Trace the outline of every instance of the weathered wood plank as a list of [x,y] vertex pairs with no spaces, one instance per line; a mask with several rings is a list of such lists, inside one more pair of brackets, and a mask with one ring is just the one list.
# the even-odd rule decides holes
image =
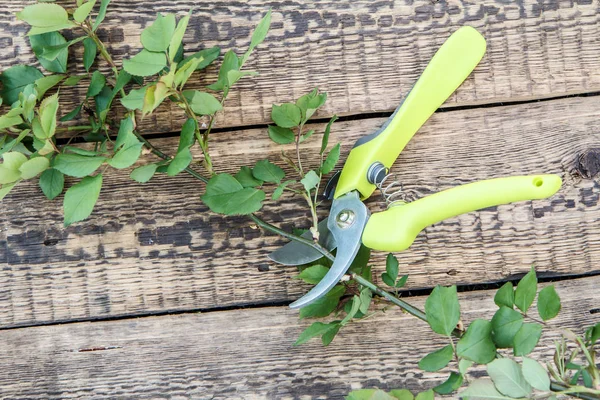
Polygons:
[[[199,199],[204,187],[186,174],[174,178],[160,177],[143,186],[128,180],[125,174],[107,170],[102,196],[91,220],[63,229],[60,202],[47,202],[34,183],[18,187],[2,204],[0,240],[0,325],[7,326],[124,315],[290,301],[308,290],[304,284],[291,279],[296,269],[271,265],[265,255],[286,241],[251,227],[245,217],[226,218],[209,213]],[[565,185],[554,198],[497,207],[455,218],[426,229],[409,250],[399,254],[402,271],[410,274],[408,288],[432,287],[436,284],[467,284],[496,281],[526,272],[532,263],[546,275],[582,274],[600,270],[595,260],[600,257],[600,187],[597,179],[600,138],[600,96],[548,101],[519,105],[437,113],[409,144],[393,169],[408,191],[418,197],[478,179],[543,172],[561,174]],[[213,145],[217,170],[233,172],[241,165],[251,165],[260,158],[278,159],[279,148],[268,140],[265,130],[254,129],[214,135]],[[293,225],[305,227],[310,223],[303,202],[284,197],[281,203],[268,202],[260,215],[290,231]],[[343,158],[357,138],[381,125],[383,119],[367,119],[334,124],[331,141],[342,141]],[[166,150],[176,147],[174,139],[159,139],[156,145]],[[386,254],[377,253],[372,260],[379,275]],[[315,159],[321,141],[315,138],[308,153]],[[374,212],[382,205],[376,195],[368,204]]]
[[[392,388],[427,389],[443,381],[448,369],[435,373],[421,372],[417,366],[419,359],[429,352],[447,344],[447,340],[431,332],[426,324],[396,310],[380,313],[364,322],[347,325],[330,346],[325,348],[316,340],[300,347],[292,347],[297,335],[311,322],[299,321],[295,312],[283,307],[265,308],[60,325],[2,331],[0,342],[3,350],[0,354],[3,399],[71,399],[85,397],[120,399],[131,398],[264,399],[340,399],[351,390],[366,387]],[[589,314],[600,302],[600,276],[562,281],[556,284],[564,308],[559,316],[550,322],[550,328],[570,328],[578,333],[599,320],[598,314]],[[466,324],[477,318],[490,318],[497,307],[493,303],[493,291],[460,293],[462,318]],[[542,360],[551,360],[556,332],[548,329],[532,357]],[[411,302],[422,308],[425,298],[410,298]]]
[[[218,45],[243,51],[247,47],[253,27],[268,8],[273,8],[273,27],[266,41],[248,63],[248,68],[260,71],[261,76],[241,82],[227,103],[227,108],[216,124],[221,127],[244,126],[269,122],[271,104],[289,101],[317,86],[330,93],[330,100],[320,116],[353,114],[393,110],[411,87],[435,51],[451,33],[464,24],[475,26],[487,38],[488,52],[475,73],[448,102],[448,106],[522,100],[600,90],[598,23],[598,1],[552,1],[521,0],[512,2],[489,0],[475,2],[418,0],[412,1],[270,1],[256,0],[249,2],[211,1],[160,1],[114,0],[111,4],[102,35],[118,60],[136,53],[139,46],[139,34],[158,12],[172,12],[182,15],[193,7],[194,13],[185,41],[188,51],[195,51],[205,46]],[[16,63],[30,63],[35,61],[25,36],[28,28],[12,16],[29,1],[1,0],[0,42],[5,50],[0,56],[0,70]],[[164,107],[151,118],[144,120],[142,127],[143,132],[177,131],[182,125],[181,111],[173,107]],[[73,90],[66,89],[61,92],[68,100],[63,109],[66,114],[82,99],[86,89],[80,87]],[[201,87],[215,79],[215,71],[211,70],[205,78],[192,80],[192,86]]]

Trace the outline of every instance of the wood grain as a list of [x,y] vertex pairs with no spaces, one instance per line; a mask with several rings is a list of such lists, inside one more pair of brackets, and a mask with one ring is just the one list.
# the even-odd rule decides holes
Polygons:
[[[204,186],[185,174],[172,179],[162,175],[144,186],[128,180],[126,174],[109,169],[98,205],[90,220],[63,229],[60,202],[47,202],[33,182],[16,188],[2,203],[0,241],[0,323],[3,327],[106,317],[287,302],[300,296],[309,288],[293,278],[296,268],[271,264],[265,256],[286,241],[256,228],[244,217],[227,218],[209,213],[199,198]],[[410,275],[407,288],[427,288],[439,284],[470,284],[499,281],[525,273],[534,263],[542,275],[553,276],[599,272],[597,260],[600,256],[600,187],[596,176],[600,147],[600,96],[547,101],[518,105],[436,113],[406,148],[393,169],[411,197],[419,197],[476,180],[511,175],[557,172],[565,180],[562,189],[552,199],[499,206],[451,219],[425,229],[410,249],[399,254],[402,272]],[[217,171],[234,172],[242,165],[250,165],[265,157],[278,161],[279,147],[270,142],[264,130],[256,129],[216,134],[212,142]],[[303,202],[284,196],[280,203],[268,201],[260,214],[263,218],[288,230],[309,225],[309,217]],[[335,123],[330,142],[342,141],[342,160],[356,139],[384,122],[378,118]],[[315,159],[321,142],[317,136],[307,143],[306,164]],[[177,146],[174,139],[156,139],[156,145],[169,153]],[[379,277],[385,254],[375,253],[372,260]],[[375,195],[368,203],[373,212],[383,205]],[[317,132],[322,132],[323,124],[317,124]],[[327,203],[319,211],[327,214]]]
[[[260,77],[243,80],[227,101],[226,109],[217,122],[218,127],[245,126],[268,123],[272,104],[290,101],[316,87],[328,92],[331,98],[320,116],[357,114],[393,110],[410,89],[436,50],[450,34],[462,25],[473,25],[487,38],[487,54],[472,76],[445,105],[452,106],[505,102],[600,91],[600,42],[598,38],[599,5],[597,0],[563,1],[551,0],[541,3],[536,0],[434,1],[429,0],[405,1],[273,1],[255,0],[247,2],[178,0],[174,1],[113,0],[101,34],[118,61],[138,53],[140,32],[160,12],[182,15],[193,7],[194,12],[185,41],[187,51],[191,52],[213,45],[245,51],[253,28],[267,8],[273,8],[272,29],[266,41],[251,58],[246,68],[260,71]],[[0,56],[0,70],[14,64],[36,62],[25,36],[28,27],[13,17],[28,1],[0,0],[0,42],[4,50]],[[142,124],[145,133],[178,131],[183,123],[181,110],[166,106]],[[83,99],[85,87],[81,86],[72,90],[66,88],[61,92],[66,100],[62,109],[65,114]],[[192,80],[190,87],[202,87],[215,80],[215,70],[211,68],[205,76]],[[81,65],[72,65],[74,71],[81,71]]]
[[[449,369],[436,373],[421,372],[416,365],[422,356],[447,344],[447,340],[433,333],[426,324],[394,309],[345,327],[331,345],[325,348],[316,339],[300,347],[292,346],[298,335],[311,321],[299,321],[296,312],[283,307],[264,308],[74,324],[7,330],[0,335],[2,395],[4,399],[73,399],[77,398],[148,399],[340,399],[353,389],[378,387],[383,389],[408,388],[414,391],[430,388],[444,380]],[[563,308],[559,317],[551,321],[532,357],[539,360],[551,360],[554,340],[559,333],[551,328],[570,328],[579,333],[599,320],[598,314],[589,313],[600,304],[600,277],[562,281],[556,284]],[[466,325],[476,318],[490,318],[497,308],[492,302],[494,291],[460,293],[462,318]],[[424,297],[410,299],[416,306],[423,307]],[[481,376],[482,367],[472,373]]]

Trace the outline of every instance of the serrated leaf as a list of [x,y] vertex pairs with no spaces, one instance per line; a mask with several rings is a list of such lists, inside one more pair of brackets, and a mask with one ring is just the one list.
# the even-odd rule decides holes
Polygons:
[[4,165],[0,165],[0,184],[3,185],[10,184],[20,179],[21,174],[18,170],[14,170]]
[[447,380],[441,384],[433,388],[435,392],[442,395],[446,395],[451,393],[458,389],[462,384],[464,379],[462,375],[455,372],[451,372]]
[[0,201],[4,199],[16,185],[18,183],[12,183],[10,184],[4,184],[0,189]]
[[39,186],[46,197],[50,200],[55,198],[62,193],[64,186],[64,175],[59,171],[55,169],[51,168],[46,170],[41,174],[39,182]]
[[[42,101],[39,107],[39,124],[42,132],[37,132],[38,130],[34,125],[34,134],[40,139],[47,139],[53,137],[56,131],[57,119],[57,114],[59,105],[58,100],[58,92],[52,96],[48,97]],[[37,117],[34,121],[38,121]]]
[[248,76],[257,76],[259,72],[253,71],[248,71],[230,70],[229,72],[228,70],[227,78],[229,87],[233,86],[236,83],[242,78]]
[[70,21],[58,25],[39,27],[32,27],[29,31],[27,35],[30,36],[37,35],[50,32],[59,31],[63,29],[73,28],[75,25],[71,22]]
[[50,32],[38,35],[33,35],[29,37],[31,47],[38,60],[44,69],[50,72],[61,73],[65,73],[67,70],[68,52],[68,48],[65,48],[57,54],[54,60],[48,60],[42,56],[45,49],[54,46],[58,46],[67,43],[67,41],[61,33],[57,32]]
[[513,398],[502,395],[496,388],[491,380],[486,378],[481,378],[475,380],[471,382],[468,388],[460,393],[460,399],[477,400],[486,400],[490,399],[497,400],[514,400]]
[[283,182],[275,189],[275,190],[272,195],[272,200],[277,200],[280,198],[284,191],[287,186],[294,183],[298,183],[296,181],[292,180],[288,180]]
[[370,289],[368,288],[363,288],[360,293],[360,300],[361,302],[359,310],[363,315],[367,313],[369,309],[372,299],[372,293]]
[[418,364],[419,368],[425,371],[432,372],[438,371],[448,365],[448,364],[452,359],[454,354],[453,350],[452,345],[448,345],[427,355],[420,360]]
[[270,26],[271,18],[271,10],[269,10],[261,20],[256,27],[252,35],[250,45],[248,49],[241,59],[240,65],[243,65],[247,60],[251,53],[259,44],[263,42],[266,36]]
[[83,36],[74,39],[65,43],[53,46],[50,46],[43,49],[42,57],[48,60],[52,61],[56,59],[60,55],[67,51],[70,46],[76,43],[83,41],[86,38]]
[[534,388],[543,391],[550,391],[550,379],[548,373],[540,363],[534,360],[527,357],[523,357],[522,368],[522,372],[524,377],[529,384]]
[[115,139],[114,148],[119,149],[120,147],[125,145],[128,143],[134,144],[140,142],[133,133],[134,123],[131,117],[127,117],[122,119],[120,125],[116,140]]
[[182,18],[178,23],[176,28],[174,32],[170,38],[169,47],[168,45],[169,51],[169,57],[170,61],[174,60],[178,50],[180,47],[191,16],[191,12],[190,12]]
[[300,318],[319,318],[327,316],[336,309],[340,299],[345,291],[345,286],[337,285],[328,292],[322,297],[311,304],[301,308],[299,314]]
[[524,323],[519,330],[515,336],[514,341],[514,349],[513,351],[515,356],[525,356],[532,352],[537,344],[541,336],[542,330],[542,325],[535,323]]
[[328,154],[321,168],[321,173],[323,174],[327,174],[333,170],[340,157],[340,145],[338,142],[331,150]]
[[94,97],[98,95],[106,85],[106,79],[103,74],[98,71],[94,71],[92,75],[91,80],[86,96],[89,97]]
[[301,112],[301,117],[302,123],[304,123],[311,118],[315,111],[322,106],[325,102],[327,98],[327,94],[323,93],[319,94],[316,88],[309,93],[302,96],[296,101],[296,105],[300,108]]
[[98,27],[103,21],[105,18],[107,10],[107,8],[111,0],[101,0],[101,3],[98,14],[93,25],[93,31],[96,31]]
[[295,134],[291,129],[287,128],[282,128],[278,126],[269,125],[268,128],[268,135],[272,141],[278,144],[289,144],[295,142]]
[[197,126],[197,121],[193,118],[188,118],[181,128],[179,143],[177,153],[186,148],[190,148],[194,144],[195,140],[195,134]]
[[195,72],[198,65],[202,62],[202,58],[193,58],[186,63],[181,66],[177,71],[174,78],[174,86],[182,88],[187,82],[191,76],[193,72]]
[[88,176],[82,179],[81,181],[70,188],[65,193],[63,206],[64,210],[64,226],[66,227],[75,222],[81,221],[87,218],[92,212],[100,193],[102,185],[102,173],[92,177]]
[[433,390],[429,390],[422,392],[420,392],[415,398],[415,400],[434,400],[434,394]]
[[502,305],[494,315],[491,321],[493,333],[493,340],[498,348],[509,348],[513,346],[514,337],[521,327],[523,323],[523,317],[519,312]]
[[525,313],[529,308],[532,304],[535,298],[537,290],[537,279],[534,267],[524,276],[518,284],[515,293],[515,304],[521,311]]
[[184,65],[193,58],[198,58],[203,60],[196,68],[196,70],[200,70],[205,68],[209,65],[216,59],[217,59],[220,54],[220,49],[218,46],[214,46],[214,47],[207,49],[202,50],[187,57],[179,64]]
[[152,52],[165,52],[168,48],[172,38],[175,32],[176,24],[175,16],[172,14],[163,15],[158,13],[156,20],[142,31],[141,38],[141,42],[145,49]]
[[96,2],[96,0],[91,0],[87,2],[82,4],[75,10],[73,14],[73,18],[76,22],[81,23],[82,23],[87,19],[91,12]]
[[427,299],[425,305],[425,309],[427,317],[427,321],[434,332],[447,336],[450,336],[452,332],[456,327],[460,318],[460,308],[457,294],[455,286],[449,287],[442,287],[437,285]]
[[347,324],[358,312],[360,307],[360,303],[361,303],[359,296],[354,295],[352,299],[351,307],[350,310],[344,318],[340,324],[343,326]]
[[167,59],[164,53],[151,52],[145,49],[143,50],[133,57],[133,58],[123,61],[123,67],[129,74],[142,77],[154,75],[161,71],[166,67]]
[[212,115],[221,110],[222,110],[222,106],[220,102],[211,94],[195,90],[187,90],[182,92],[183,95],[189,103],[190,107],[195,114],[200,115]]
[[334,115],[330,120],[327,125],[322,139],[321,149],[320,150],[320,154],[324,154],[325,151],[328,145],[328,142],[330,134],[332,124],[338,119],[338,115]]
[[17,18],[18,19],[26,22],[33,27],[53,27],[67,24],[72,25],[69,21],[67,11],[62,7],[56,4],[46,3],[39,3],[35,4],[29,5],[16,14]]
[[399,264],[397,259],[392,253],[388,253],[387,257],[386,258],[386,272],[390,278],[394,281],[397,279],[398,275],[399,268]]
[[0,130],[8,128],[22,123],[23,119],[19,116],[14,116],[2,115],[4,116],[0,116]]
[[262,206],[262,202],[265,198],[264,192],[253,188],[245,188],[232,176],[228,174],[217,174],[210,179],[206,187],[206,193],[201,197],[203,202],[214,212],[229,215],[246,215],[258,211]]
[[189,148],[185,148],[178,152],[170,163],[167,172],[167,176],[175,176],[189,166],[193,159],[192,155]]
[[333,340],[339,331],[341,327],[340,323],[335,322],[331,322],[332,328],[326,332],[322,334],[322,343],[324,346],[328,346]]
[[90,157],[74,154],[59,154],[54,158],[53,168],[54,168],[66,175],[80,178],[91,174],[103,164],[107,159],[103,157]]
[[324,334],[333,329],[335,324],[327,324],[320,322],[315,322],[303,331],[299,336],[297,340],[294,344],[294,346],[298,346],[305,343],[312,338],[320,336]]
[[78,84],[81,80],[87,77],[88,76],[82,75],[71,75],[64,81],[64,85],[69,86],[74,86]]
[[52,75],[46,76],[35,81],[35,87],[38,93],[37,100],[42,99],[46,92],[59,83],[65,78],[65,75],[58,74],[56,75]]
[[140,183],[146,183],[152,178],[156,171],[158,166],[155,164],[149,164],[137,168],[132,171],[130,175],[130,178]]
[[88,73],[95,60],[97,55],[97,46],[95,42],[90,38],[86,38],[83,42],[84,49],[83,60],[83,64],[85,69]]
[[18,168],[21,173],[21,179],[30,179],[40,174],[44,171],[49,168],[49,160],[44,157],[35,157],[25,162]]
[[237,56],[233,50],[229,50],[225,55],[219,71],[217,82],[213,84],[208,86],[209,89],[219,91],[229,88],[228,77],[229,71],[234,70],[239,70],[239,60]]
[[119,169],[127,168],[133,165],[139,158],[141,154],[143,143],[139,142],[136,137],[136,142],[131,141],[127,143],[115,153],[115,154],[109,161],[108,159],[108,164],[114,168]]
[[512,282],[506,282],[497,292],[495,295],[494,300],[495,303],[498,307],[505,306],[512,309],[514,304],[514,290]]
[[27,157],[22,153],[15,151],[7,152],[2,155],[4,161],[2,165],[7,168],[13,171],[18,172],[21,165],[27,161]]
[[2,98],[4,103],[11,104],[19,100],[19,95],[27,85],[34,84],[36,80],[44,77],[44,75],[36,68],[24,65],[17,65],[7,68],[0,76],[0,81],[2,84],[2,88],[0,91],[0,95]]
[[280,183],[285,176],[285,172],[281,168],[267,160],[259,160],[256,164],[252,170],[253,176],[257,179],[261,180],[264,182],[276,183]]
[[239,183],[244,187],[255,187],[263,185],[263,181],[259,180],[254,177],[252,173],[252,169],[246,166],[242,166],[240,170],[234,176]]
[[532,388],[526,380],[519,365],[511,359],[507,358],[500,358],[502,359],[497,359],[488,364],[487,369],[488,374],[492,380],[497,390],[501,393],[512,398],[527,397],[532,393]]
[[486,364],[492,361],[496,355],[496,348],[491,337],[492,326],[490,322],[482,319],[475,319],[469,326],[466,332],[458,342],[457,345],[457,356],[482,364]]
[[461,375],[465,375],[467,370],[474,364],[474,362],[470,360],[464,359],[460,359],[458,365],[459,372]]
[[315,285],[321,281],[321,280],[326,274],[330,269],[322,265],[314,265],[306,268],[299,273],[295,278],[300,279],[307,283]]
[[147,87],[143,87],[143,88],[131,90],[125,97],[121,98],[121,104],[126,108],[130,110],[142,110],[144,102],[145,92],[146,94]]
[[273,105],[272,110],[271,117],[277,126],[284,128],[291,128],[296,127],[300,124],[301,118],[301,113],[299,107],[292,103],[285,103],[281,105]]
[[410,391],[406,389],[394,389],[389,392],[389,394],[397,400],[412,400],[415,398],[414,397]]
[[310,193],[311,190],[316,188],[320,180],[319,176],[312,170],[310,170],[300,181],[304,187],[306,191]]
[[553,284],[544,288],[539,292],[537,304],[538,306],[538,312],[541,318],[545,321],[549,320],[557,316],[561,309],[561,303],[560,298],[557,293]]

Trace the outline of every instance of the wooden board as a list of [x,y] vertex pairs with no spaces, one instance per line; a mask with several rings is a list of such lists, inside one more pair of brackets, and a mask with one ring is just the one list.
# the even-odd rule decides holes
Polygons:
[[[413,390],[427,389],[443,381],[449,370],[433,373],[421,372],[416,365],[422,356],[447,344],[447,340],[431,332],[425,323],[394,309],[361,322],[346,326],[330,346],[325,348],[316,339],[300,347],[292,346],[298,335],[311,321],[299,321],[296,312],[283,307],[265,308],[167,316],[7,330],[0,335],[2,395],[4,399],[146,398],[243,399],[340,399],[353,389],[378,387],[383,389],[406,388]],[[550,327],[570,328],[579,333],[600,319],[598,312],[600,276],[557,282],[563,308],[559,317],[550,322]],[[467,324],[476,318],[491,317],[497,308],[492,302],[494,291],[460,293],[462,318]],[[548,329],[532,357],[541,360],[551,360],[553,341],[559,333]],[[422,308],[425,298],[410,298],[411,302]]]
[[[101,34],[118,61],[135,54],[140,47],[139,36],[143,28],[160,12],[182,15],[193,7],[194,13],[184,42],[189,53],[213,45],[245,51],[253,28],[267,8],[273,8],[272,29],[266,41],[249,61],[247,67],[261,72],[259,77],[243,80],[232,93],[216,127],[245,126],[268,123],[271,104],[292,101],[316,86],[330,93],[330,100],[320,116],[356,114],[394,110],[410,89],[436,50],[450,34],[462,25],[470,25],[480,30],[488,42],[487,54],[473,75],[445,105],[449,107],[523,100],[600,91],[598,24],[598,5],[596,1],[547,1],[527,0],[511,1],[489,0],[473,2],[419,0],[415,1],[325,1],[321,2],[256,0],[251,2],[209,1],[163,1],[113,0]],[[15,20],[13,15],[29,1],[0,0],[0,42],[5,50],[0,55],[0,70],[17,63],[31,63],[35,61],[26,38],[27,26]],[[165,106],[152,117],[144,120],[141,129],[144,133],[178,131],[183,122],[180,110]],[[68,113],[83,99],[86,89],[82,85],[74,90],[65,89],[61,92],[65,101],[61,112]],[[199,88],[215,80],[215,70],[211,69],[203,79],[195,78],[189,86]],[[80,64],[73,70],[82,72]]]
[[[125,174],[108,170],[101,198],[91,220],[63,229],[60,202],[47,202],[34,183],[20,186],[3,203],[0,255],[3,270],[0,276],[0,323],[3,327],[141,314],[287,302],[300,296],[309,288],[293,278],[296,268],[275,266],[265,256],[285,241],[249,225],[244,217],[226,218],[209,213],[199,199],[204,187],[186,174],[174,178],[160,177],[143,186],[129,181]],[[533,263],[544,276],[575,275],[600,271],[596,261],[600,256],[600,189],[597,179],[600,136],[600,97],[561,99],[528,104],[437,113],[409,144],[393,168],[409,193],[419,197],[474,180],[521,174],[558,173],[565,179],[561,191],[551,199],[496,207],[451,219],[424,230],[411,249],[400,254],[401,272],[410,274],[408,288],[425,288],[440,284],[471,284],[504,280],[527,271]],[[217,170],[231,172],[265,157],[277,162],[280,148],[270,142],[264,128],[216,134],[212,143]],[[281,203],[268,202],[260,215],[290,231],[294,225],[306,228],[308,221],[303,203],[284,197]],[[343,158],[356,139],[383,123],[383,119],[365,119],[334,124],[331,141],[342,141]],[[306,160],[313,159],[321,143],[317,136],[307,143],[310,149]],[[175,139],[161,139],[154,142],[165,151],[176,147]],[[381,272],[385,254],[379,253],[372,258],[378,276]],[[382,206],[375,195],[368,205],[374,212]],[[316,125],[317,131],[322,133],[323,125]]]

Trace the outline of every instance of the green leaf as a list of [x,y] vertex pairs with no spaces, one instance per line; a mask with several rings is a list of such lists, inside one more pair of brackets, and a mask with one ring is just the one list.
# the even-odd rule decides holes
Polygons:
[[434,400],[434,394],[433,390],[429,390],[422,392],[420,392],[415,398],[415,400]]
[[301,113],[299,107],[292,103],[285,103],[279,106],[277,105],[273,105],[272,110],[271,117],[274,122],[280,127],[285,128],[291,128],[296,127],[300,124],[301,118]]
[[67,29],[72,28],[76,25],[69,21],[58,25],[39,27],[33,27],[29,30],[28,35],[28,36],[37,35],[50,32],[59,31],[63,29]]
[[106,85],[106,79],[103,74],[98,71],[94,71],[92,75],[90,85],[87,92],[86,97],[94,97],[98,95]]
[[259,72],[253,71],[246,71],[230,70],[228,73],[227,77],[228,81],[228,85],[231,87],[232,86],[236,83],[242,78],[248,76],[257,76]]
[[513,398],[502,395],[496,388],[494,384],[490,379],[485,378],[481,378],[475,380],[471,382],[468,388],[460,393],[460,399],[477,400],[485,400],[489,399],[500,400],[513,400]]
[[316,88],[309,93],[302,96],[296,101],[296,104],[299,108],[301,112],[301,122],[304,123],[311,118],[315,111],[322,106],[325,102],[327,98],[327,94],[323,93],[319,94]]
[[166,67],[167,60],[164,53],[159,53],[151,52],[145,49],[143,50],[133,57],[133,58],[123,61],[123,67],[129,74],[142,77],[154,75],[161,71]]
[[307,283],[315,285],[324,277],[329,270],[330,269],[322,265],[314,265],[304,269],[295,279],[300,279]]
[[21,174],[18,170],[14,170],[4,165],[0,165],[0,184],[3,185],[10,184],[20,179]]
[[124,145],[128,143],[133,144],[140,142],[133,133],[134,125],[133,119],[131,117],[127,117],[122,119],[120,125],[118,133],[116,140],[114,144],[114,148],[117,149]]
[[26,6],[24,9],[16,14],[17,18],[18,19],[26,22],[33,27],[53,27],[68,24],[72,25],[69,21],[67,11],[62,7],[56,4],[44,3],[39,3]]
[[425,305],[425,310],[428,322],[434,332],[447,336],[450,336],[458,323],[460,318],[460,307],[455,286],[449,287],[442,287],[437,285],[427,299]]
[[97,113],[100,117],[101,121],[105,121],[108,112],[108,108],[112,100],[112,91],[108,86],[104,86],[99,94],[94,97],[95,104]]
[[39,122],[42,129],[44,133],[44,138],[50,138],[54,136],[56,130],[57,120],[57,113],[59,105],[58,100],[58,92],[52,96],[48,97],[42,101],[39,107]]
[[44,76],[38,69],[30,66],[22,65],[17,65],[9,68],[2,72],[0,76],[0,81],[2,84],[2,88],[0,92],[0,96],[2,97],[4,103],[11,104],[19,100],[19,95],[27,85],[36,83],[36,81]]
[[42,191],[46,197],[50,200],[55,198],[62,193],[64,186],[64,175],[59,171],[53,168],[51,168],[44,171],[40,176],[39,185]]
[[257,162],[252,171],[254,177],[265,182],[276,183],[280,183],[285,176],[285,172],[281,168],[267,160],[261,160]]
[[167,176],[175,176],[189,166],[193,159],[192,155],[189,148],[186,148],[179,151],[170,163],[167,172]]
[[87,77],[86,75],[71,75],[65,80],[64,85],[69,86],[74,86],[78,84],[81,80]]
[[327,324],[320,322],[315,322],[303,331],[299,336],[297,340],[294,344],[294,346],[298,346],[305,343],[312,338],[320,336],[335,328],[335,324],[330,324],[332,323]]
[[62,81],[65,77],[65,75],[56,74],[58,75],[52,75],[46,76],[35,81],[35,86],[38,93],[38,99],[42,98],[48,90],[55,86]]
[[49,32],[38,35],[33,35],[29,37],[31,47],[38,60],[44,69],[50,72],[61,73],[65,73],[67,70],[68,52],[68,48],[65,48],[57,54],[55,60],[49,60],[43,57],[44,50],[51,47],[66,44],[67,42],[63,35],[58,32]]
[[145,94],[147,90],[147,87],[143,87],[143,88],[131,90],[125,97],[121,98],[121,102],[124,107],[130,110],[139,110],[141,111],[143,107]]
[[506,282],[497,292],[494,298],[495,303],[498,307],[505,306],[512,309],[514,304],[514,291],[512,282]]
[[195,90],[187,90],[182,92],[183,95],[189,103],[190,107],[195,114],[200,115],[212,115],[221,110],[222,106],[220,102],[212,95],[208,93],[202,92]]
[[98,27],[103,21],[105,18],[107,10],[107,8],[111,0],[101,0],[101,3],[99,11],[97,16],[93,25],[93,31],[96,31]]
[[63,153],[73,153],[81,155],[90,156],[95,156],[99,155],[99,152],[95,151],[88,150],[77,147],[71,146],[65,146],[63,149]]
[[342,321],[341,324],[343,326],[347,324],[351,319],[355,317],[359,310],[361,302],[359,296],[354,295],[352,299],[351,307],[350,310]]
[[0,201],[4,199],[16,185],[18,183],[12,183],[10,184],[4,184],[0,189]]
[[600,340],[600,322],[595,325],[590,327],[586,330],[586,339],[590,344],[592,346],[598,341]]
[[532,388],[526,380],[519,365],[511,359],[507,358],[500,358],[502,359],[497,359],[488,364],[487,369],[488,374],[492,380],[496,388],[500,393],[513,398],[528,397],[532,392]]
[[47,47],[43,48],[42,57],[50,61],[54,60],[66,51],[67,51],[70,46],[76,43],[83,41],[85,39],[85,35],[74,39],[65,43]]
[[[357,254],[352,262],[351,267],[350,265],[349,271],[362,275],[368,267],[368,263],[370,259],[371,253],[371,249],[361,244],[361,245]],[[370,273],[368,278],[370,281]]]
[[386,272],[390,278],[394,281],[397,279],[399,270],[399,264],[397,259],[392,253],[388,253],[386,260]]
[[[142,31],[141,38],[142,44],[146,50],[153,52],[165,52],[169,47],[172,38],[175,32],[176,24],[175,16],[172,14],[163,15],[158,13],[157,18],[153,23]],[[177,49],[175,49],[176,54]]]
[[95,60],[97,55],[97,46],[95,42],[90,38],[86,38],[83,42],[84,49],[83,60],[83,64],[85,69],[88,73]]
[[549,320],[557,316],[561,309],[561,303],[560,298],[555,289],[554,285],[551,285],[544,288],[539,292],[537,304],[538,306],[538,312],[541,318],[545,321]]
[[262,206],[262,202],[265,198],[265,192],[252,188],[245,188],[232,176],[228,174],[217,174],[210,179],[206,187],[206,193],[201,197],[203,202],[214,212],[229,215],[246,215],[258,211]]
[[53,168],[54,168],[66,175],[80,178],[91,174],[103,164],[107,159],[103,157],[90,157],[73,154],[59,154],[54,158]]
[[433,372],[437,371],[448,365],[448,364],[452,359],[454,355],[452,345],[448,345],[427,355],[419,361],[418,367],[424,371]]
[[340,323],[335,322],[333,322],[329,324],[333,327],[322,335],[322,343],[324,346],[328,346],[333,340],[339,331],[341,327]]
[[174,32],[170,40],[169,47],[169,60],[172,61],[175,59],[178,50],[182,44],[183,38],[189,22],[191,15],[191,10],[187,15],[180,19]]
[[87,19],[93,8],[96,2],[96,0],[91,0],[81,5],[75,10],[73,14],[73,18],[76,22],[81,23],[82,23]]
[[458,389],[462,384],[464,379],[462,375],[455,372],[451,372],[447,380],[441,384],[433,388],[433,392],[434,391],[439,394],[446,395],[451,393]]
[[252,169],[246,166],[243,166],[238,173],[234,174],[236,179],[243,187],[255,187],[263,185],[263,181],[259,180],[254,177],[252,173]]
[[64,210],[64,226],[66,227],[75,222],[81,221],[89,217],[96,203],[100,193],[102,185],[102,173],[93,177],[87,176],[66,191],[63,204]]
[[490,322],[482,319],[475,319],[469,326],[466,332],[457,344],[457,356],[482,364],[486,364],[492,361],[496,355],[496,348],[492,340],[491,335],[492,326]]
[[282,128],[278,126],[269,125],[268,128],[268,134],[271,140],[278,144],[290,144],[295,142],[295,134],[291,129],[287,128]]
[[132,171],[130,175],[131,179],[140,183],[146,183],[152,178],[155,173],[158,166],[155,164],[149,164],[137,168]]
[[301,135],[299,141],[299,143],[302,143],[309,138],[316,132],[312,129],[310,130],[304,134]]
[[177,71],[174,78],[174,86],[182,88],[187,82],[191,76],[194,71],[195,73],[197,66],[203,59],[190,59],[187,63],[183,64]]
[[272,195],[272,200],[277,200],[280,198],[284,191],[287,186],[291,184],[298,183],[294,180],[289,180],[282,182],[275,190]]
[[494,342],[498,348],[512,348],[515,336],[523,324],[523,317],[519,312],[502,305],[494,315],[491,321],[493,332],[493,338]]
[[458,368],[461,375],[465,375],[467,370],[474,364],[474,362],[470,360],[464,359],[460,359],[458,364]]
[[240,66],[244,64],[247,60],[251,53],[259,44],[263,42],[266,36],[270,26],[271,18],[271,9],[266,14],[261,20],[258,24],[253,33],[251,39],[250,45],[248,49],[241,59]]
[[14,116],[2,115],[4,116],[0,116],[0,130],[4,129],[23,123],[23,119],[19,116]]
[[323,136],[322,141],[320,152],[320,154],[324,154],[325,151],[328,145],[328,142],[330,134],[331,127],[334,122],[338,119],[337,115],[334,115],[330,120],[327,125]]
[[134,136],[136,142],[130,141],[126,143],[123,147],[118,150],[112,158],[113,159],[108,160],[108,164],[114,168],[119,169],[127,168],[133,165],[139,158],[141,154],[143,143],[139,142]]
[[316,187],[320,180],[319,176],[312,170],[310,170],[304,177],[301,181],[306,191],[310,193],[311,190],[316,188]]
[[233,50],[229,50],[225,55],[223,61],[219,70],[218,78],[217,82],[207,87],[210,88],[208,89],[219,91],[226,89],[230,87],[228,80],[229,71],[235,70],[239,70],[239,60],[237,56]]
[[192,55],[185,58],[179,65],[185,65],[190,59],[195,58],[202,59],[201,63],[196,67],[196,71],[206,68],[209,65],[216,59],[217,59],[220,54],[220,49],[218,46],[214,46],[214,47],[207,49],[202,50]]
[[4,161],[3,166],[13,171],[18,172],[21,165],[27,161],[27,157],[19,152],[13,151],[11,152],[7,152],[2,155]]
[[311,304],[301,308],[299,314],[300,318],[319,318],[327,316],[336,309],[340,299],[345,291],[345,287],[338,285],[333,288],[325,295]]
[[527,357],[523,357],[522,368],[522,372],[524,377],[529,384],[534,388],[543,391],[550,391],[550,379],[548,373],[540,363],[534,360]]
[[395,398],[397,400],[412,400],[415,398],[414,397],[410,391],[406,389],[394,389],[389,392],[389,394]]
[[339,159],[340,155],[340,145],[338,142],[331,150],[327,156],[321,168],[321,173],[323,174],[327,174],[332,171]]
[[49,168],[49,160],[44,157],[36,157],[27,161],[20,166],[19,170],[21,173],[21,179],[30,179],[38,175],[44,171]]
[[195,135],[197,124],[196,120],[193,118],[189,118],[183,125],[181,130],[180,135],[179,143],[177,152],[179,152],[186,148],[190,148],[194,144],[195,140]]
[[518,284],[515,293],[515,304],[521,311],[525,313],[533,303],[537,290],[537,279],[535,271],[533,266],[530,271],[524,276]]
[[535,323],[524,323],[519,330],[515,336],[514,341],[514,356],[525,356],[532,352],[537,344],[541,336],[542,330],[542,325]]

